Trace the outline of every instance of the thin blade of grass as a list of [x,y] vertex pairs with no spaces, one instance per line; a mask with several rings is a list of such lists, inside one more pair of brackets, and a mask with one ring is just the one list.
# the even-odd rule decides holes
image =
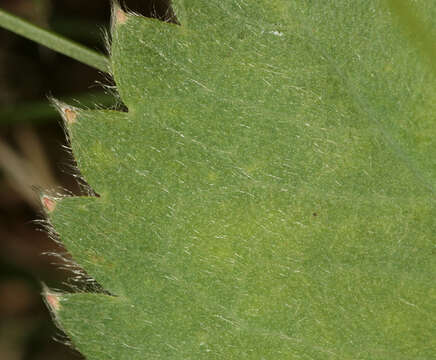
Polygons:
[[0,10],[0,26],[26,38],[34,41],[64,55],[72,58],[85,64],[107,73],[110,71],[110,63],[107,57],[92,50],[82,45],[56,34],[32,24],[1,9]]

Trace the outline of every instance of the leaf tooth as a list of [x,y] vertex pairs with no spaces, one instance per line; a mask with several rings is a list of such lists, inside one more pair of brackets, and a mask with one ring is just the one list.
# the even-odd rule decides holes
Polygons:
[[55,210],[56,206],[56,199],[52,197],[46,195],[42,195],[41,198],[41,202],[44,208],[47,213],[51,213]]
[[53,315],[56,316],[61,307],[60,303],[61,295],[61,294],[50,289],[48,287],[46,284],[42,283],[42,296],[47,306]]
[[74,110],[70,108],[66,108],[64,111],[65,116],[67,123],[71,125],[72,124],[76,122],[77,114]]
[[112,23],[114,26],[121,25],[127,22],[128,18],[128,14],[124,11],[118,3],[117,1],[113,1],[112,4]]
[[71,125],[77,122],[78,109],[72,106],[66,104],[56,99],[52,98],[50,100],[61,115],[64,121],[67,125]]

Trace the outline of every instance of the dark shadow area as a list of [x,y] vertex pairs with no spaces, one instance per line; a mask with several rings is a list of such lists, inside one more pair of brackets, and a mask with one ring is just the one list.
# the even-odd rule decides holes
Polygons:
[[158,19],[165,22],[177,23],[175,15],[170,6],[170,0],[152,0],[148,1],[134,0],[125,0],[120,2],[124,5],[125,10],[129,10],[147,17],[154,18]]

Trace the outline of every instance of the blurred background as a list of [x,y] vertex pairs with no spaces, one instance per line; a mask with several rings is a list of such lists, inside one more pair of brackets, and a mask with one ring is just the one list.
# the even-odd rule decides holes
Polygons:
[[[66,142],[59,116],[46,98],[51,96],[73,105],[91,106],[98,104],[104,107],[113,107],[115,102],[101,84],[112,85],[105,75],[96,70],[0,28],[0,360],[73,359],[82,359],[81,355],[65,344],[68,339],[55,327],[41,296],[42,282],[53,288],[69,291],[73,276],[61,259],[48,254],[57,253],[69,258],[65,250],[51,239],[36,220],[43,219],[38,190],[47,189],[62,193],[81,194],[81,187],[72,170],[74,161],[65,149]],[[0,0],[0,7],[33,23],[81,43],[97,51],[104,52],[103,31],[108,28],[110,19],[110,0]],[[127,8],[148,17],[169,21],[168,0],[123,0]]]

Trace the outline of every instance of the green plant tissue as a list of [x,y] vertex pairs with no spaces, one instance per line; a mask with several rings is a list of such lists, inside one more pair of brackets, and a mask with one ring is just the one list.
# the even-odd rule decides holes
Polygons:
[[[256,359],[260,360],[301,359],[430,359],[435,353],[435,264],[434,260],[436,149],[436,81],[419,51],[403,34],[383,1],[195,0],[174,0],[173,5],[180,26],[121,12],[112,32],[111,64],[117,89],[128,111],[76,110],[77,117],[68,126],[72,149],[80,171],[100,197],[71,197],[60,200],[48,218],[76,262],[101,284],[108,294],[86,293],[60,294],[54,317],[76,347],[88,360],[183,359]],[[436,2],[422,0],[414,2],[434,25]]]

